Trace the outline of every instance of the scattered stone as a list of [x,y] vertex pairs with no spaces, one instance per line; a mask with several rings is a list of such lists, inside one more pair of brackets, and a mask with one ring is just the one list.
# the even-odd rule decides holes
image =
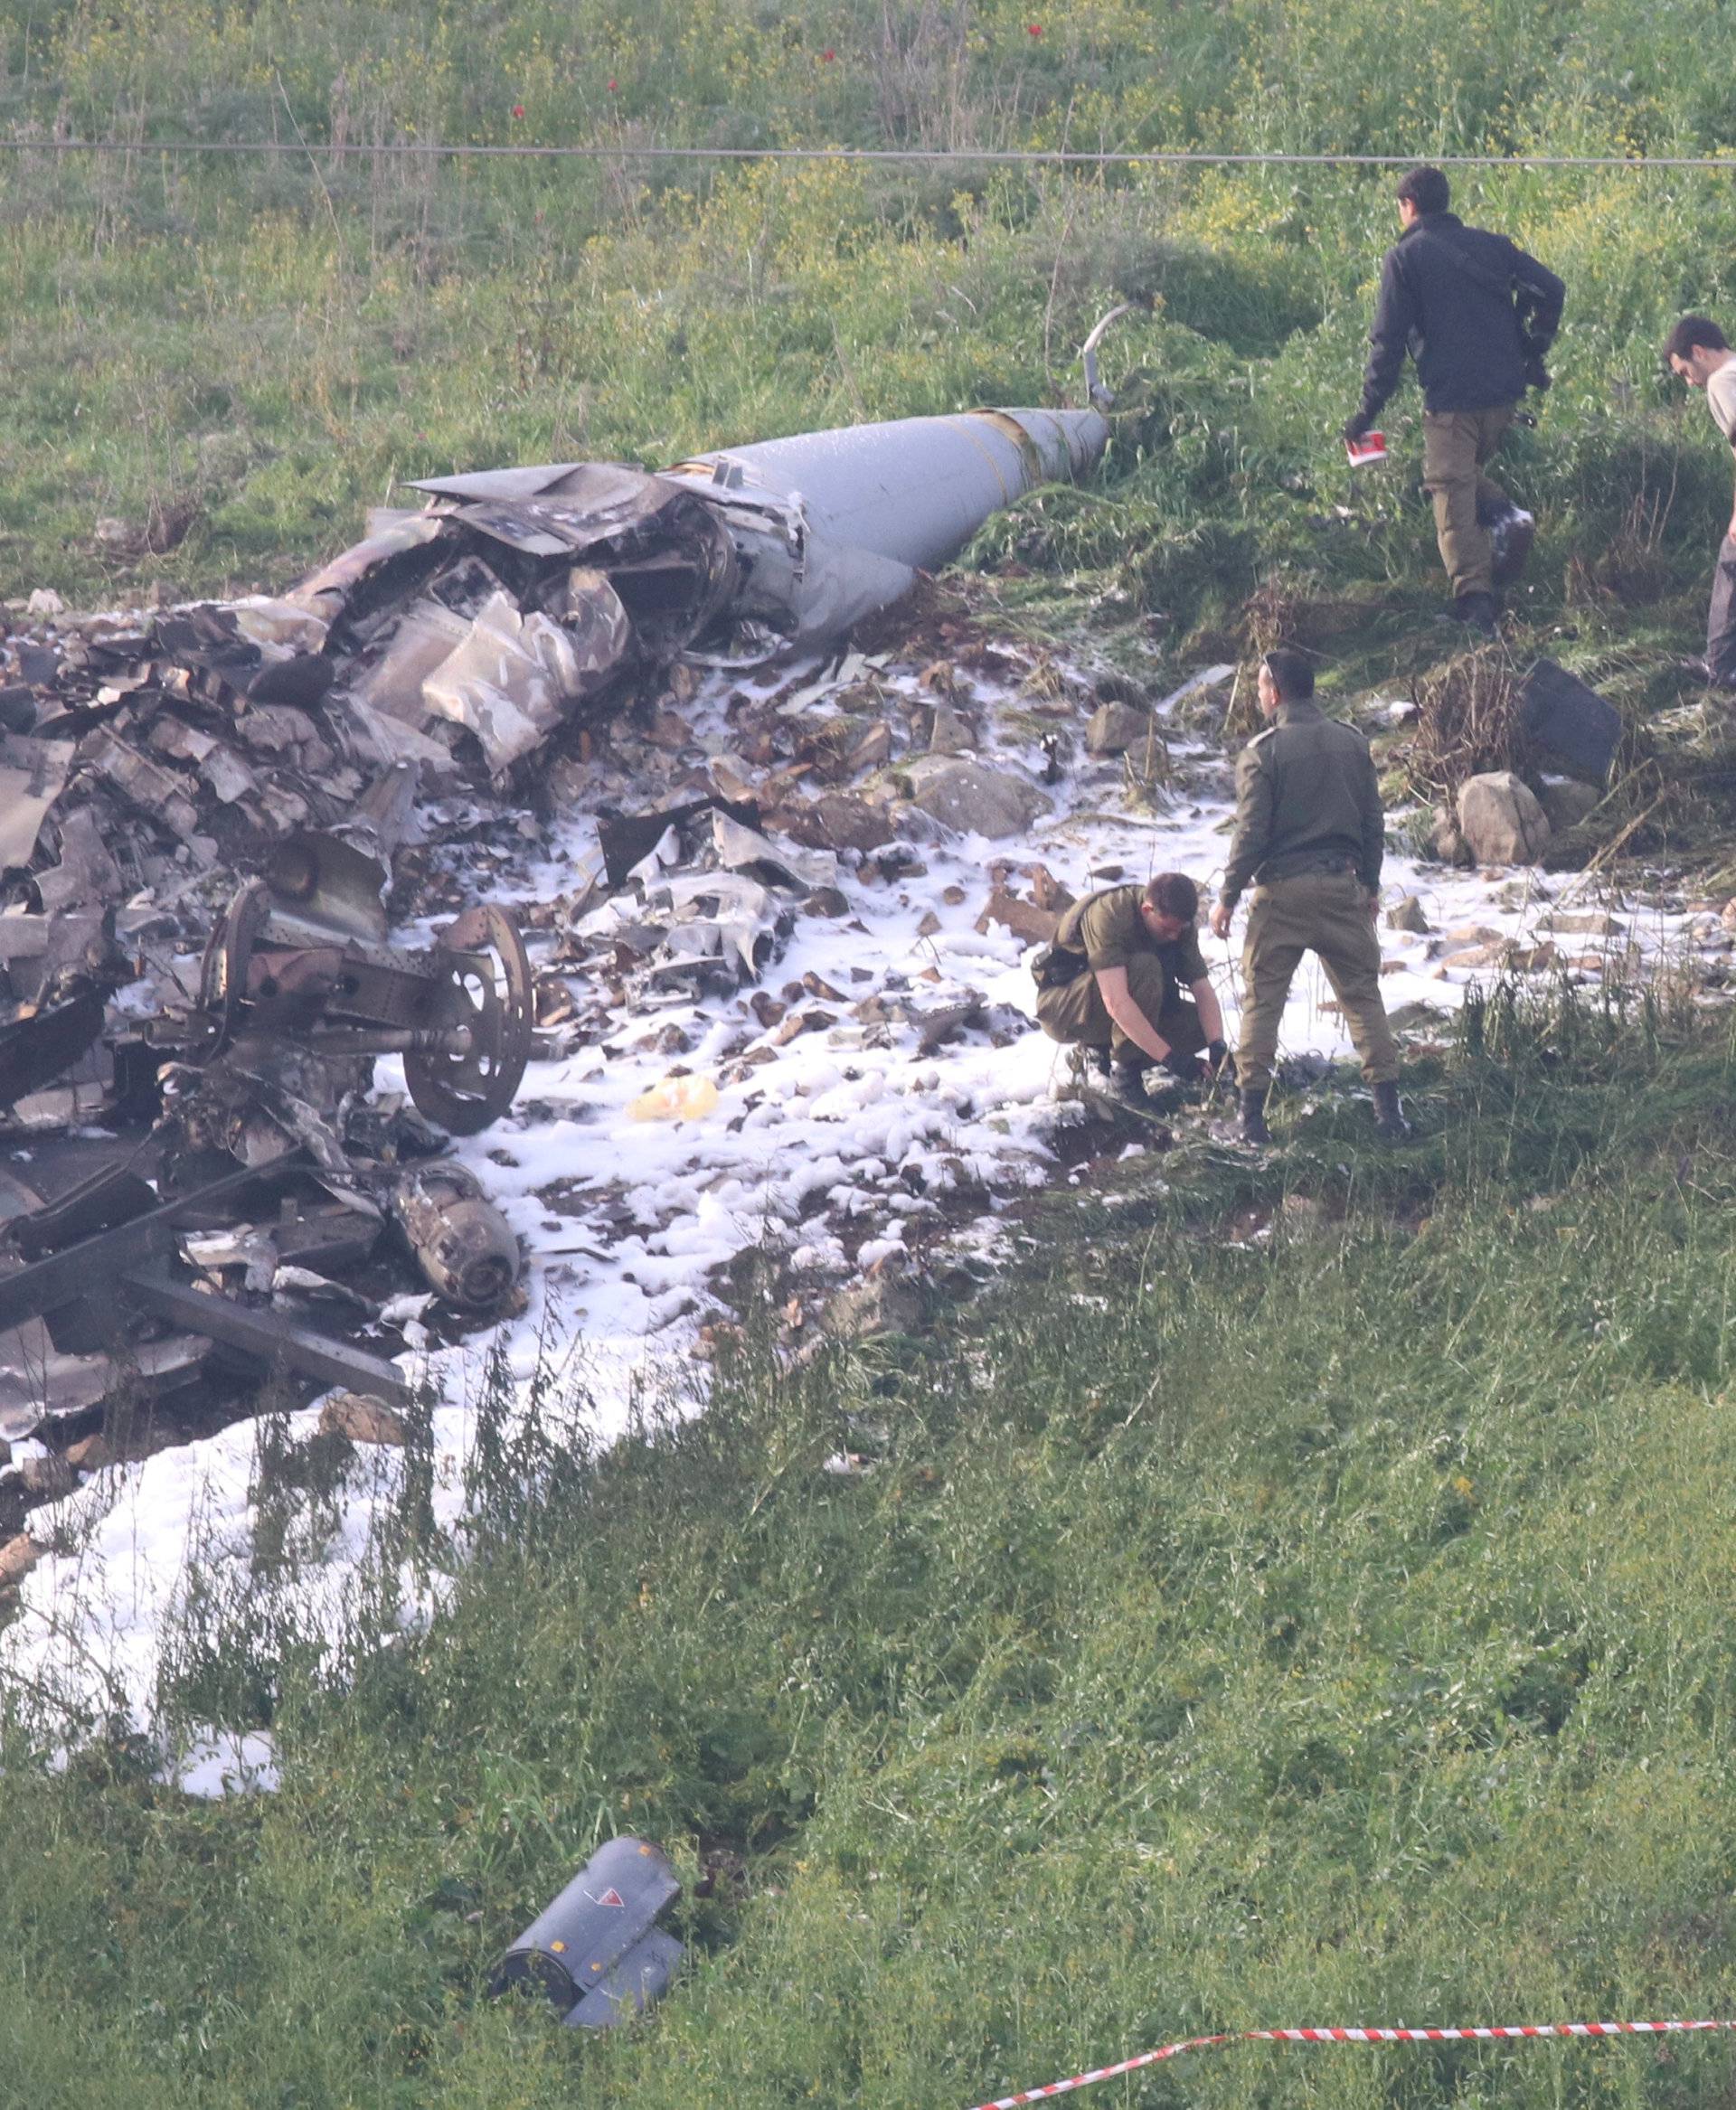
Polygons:
[[1276,1220],[1288,1237],[1306,1239],[1316,1238],[1331,1228],[1324,1206],[1319,1201],[1291,1192],[1284,1195],[1278,1204]]
[[1433,854],[1441,862],[1454,866],[1469,866],[1476,862],[1454,815],[1445,805],[1435,808],[1430,833],[1430,844]]
[[66,606],[61,596],[52,589],[38,588],[31,592],[25,603],[25,614],[34,617],[50,617],[64,614]]
[[1049,810],[1049,803],[1033,787],[1022,778],[972,760],[947,759],[919,766],[911,773],[916,787],[911,803],[918,810],[963,834],[977,834],[992,840],[1020,834]]
[[887,1333],[910,1333],[918,1328],[922,1320],[922,1298],[917,1287],[903,1277],[885,1274],[833,1295],[819,1317],[822,1330],[832,1338],[841,1340],[862,1339]]
[[934,910],[930,909],[925,912],[917,928],[917,935],[920,937],[934,936],[942,930],[944,927],[941,919]]
[[1736,898],[1732,898],[1724,907],[1721,913],[1721,921],[1725,930],[1736,935]]
[[951,907],[961,905],[967,900],[967,890],[962,886],[955,883],[947,885],[942,890],[941,900]]
[[1431,929],[1420,900],[1412,895],[1406,895],[1386,911],[1385,919],[1387,927],[1395,930],[1426,936]]
[[749,999],[750,1007],[762,1029],[769,1030],[781,1022],[786,1014],[787,1006],[771,996],[768,991],[757,990]]
[[895,831],[886,810],[856,794],[834,790],[812,801],[789,799],[770,816],[771,824],[779,832],[807,847],[873,852],[892,842]]
[[1542,781],[1538,797],[1552,832],[1561,833],[1582,824],[1601,801],[1603,794],[1598,787],[1572,778],[1545,779]]
[[1122,754],[1149,736],[1155,723],[1151,713],[1123,702],[1111,702],[1101,703],[1090,719],[1085,734],[1086,750],[1094,757],[1106,758]]
[[848,756],[848,765],[852,773],[860,773],[882,768],[890,761],[892,750],[892,738],[890,725],[882,720],[869,728],[851,749]]
[[976,930],[984,933],[995,923],[1007,928],[1027,944],[1046,943],[1053,939],[1060,927],[1061,916],[1058,911],[1041,909],[1033,901],[1023,900],[1000,886],[992,893],[976,923]]
[[1540,918],[1539,928],[1549,932],[1609,937],[1623,935],[1624,927],[1609,914],[1592,911],[1554,911]]
[[21,1582],[44,1556],[48,1549],[27,1534],[20,1533],[0,1547],[0,1586],[11,1586]]
[[1458,788],[1456,815],[1461,833],[1476,861],[1484,864],[1534,863],[1552,834],[1550,821],[1531,788],[1513,771],[1492,771],[1471,777]]
[[835,918],[849,914],[848,899],[835,887],[827,886],[816,889],[803,904],[803,913],[818,918]]
[[[972,999],[960,1003],[941,1007],[921,1016],[919,1025],[919,1053],[924,1058],[931,1056],[941,1047],[958,1038],[968,1029],[985,1022],[981,999]],[[929,969],[920,978],[939,978],[936,970]]]
[[1437,1007],[1420,1001],[1412,1001],[1389,1011],[1388,1022],[1394,1032],[1408,1032],[1434,1027],[1446,1022],[1447,1014]]
[[929,742],[929,752],[936,755],[955,757],[973,752],[977,743],[970,727],[961,715],[944,703],[938,703],[933,710],[933,722]]
[[65,1456],[68,1464],[80,1473],[98,1472],[117,1462],[118,1454],[107,1436],[99,1431],[84,1437],[69,1446]]
[[383,1400],[373,1395],[345,1391],[334,1394],[322,1408],[318,1426],[320,1434],[344,1436],[354,1443],[402,1446],[407,1441],[407,1427],[401,1415]]
[[1073,904],[1076,898],[1069,888],[1054,878],[1046,866],[1039,863],[1028,871],[1033,889],[1033,898],[1038,908],[1061,914]]
[[62,1455],[52,1453],[25,1459],[18,1467],[24,1492],[35,1502],[56,1502],[71,1493],[76,1484],[76,1472]]
[[777,1045],[786,1045],[805,1032],[826,1029],[837,1023],[835,1015],[821,1010],[815,1010],[788,1016],[777,1031],[774,1037]]

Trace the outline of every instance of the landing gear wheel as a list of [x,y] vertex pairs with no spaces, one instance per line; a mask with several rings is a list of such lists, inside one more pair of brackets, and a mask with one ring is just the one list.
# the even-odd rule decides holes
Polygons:
[[404,1055],[406,1079],[416,1108],[453,1135],[468,1136],[485,1129],[509,1109],[529,1059],[534,1022],[533,992],[529,963],[521,937],[512,920],[496,907],[480,907],[466,911],[438,937],[431,957],[445,972],[439,979],[440,1025],[468,1027],[472,1043],[465,1054],[414,1050]]

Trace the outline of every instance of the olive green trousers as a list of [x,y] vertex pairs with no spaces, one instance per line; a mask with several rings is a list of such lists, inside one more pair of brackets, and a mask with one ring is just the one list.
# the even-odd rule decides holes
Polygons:
[[1456,598],[1470,593],[1493,593],[1493,550],[1489,532],[1477,522],[1478,506],[1498,513],[1510,503],[1505,491],[1481,473],[1514,418],[1514,405],[1504,405],[1479,410],[1424,414],[1423,481],[1432,498],[1439,552]]
[[1396,1080],[1399,1073],[1398,1055],[1380,991],[1380,944],[1369,909],[1369,896],[1354,874],[1345,871],[1314,871],[1272,881],[1253,890],[1243,949],[1244,997],[1236,1065],[1239,1088],[1261,1090],[1270,1084],[1285,1004],[1295,972],[1307,950],[1316,954],[1345,1020],[1368,1083]]
[[[1101,996],[1095,974],[1088,970],[1062,986],[1039,991],[1037,1017],[1045,1033],[1058,1041],[1109,1050],[1114,1060],[1144,1063],[1150,1060],[1114,1022]],[[1162,966],[1156,959],[1137,956],[1127,962],[1128,989],[1134,1002],[1175,1052],[1184,1058],[1203,1052],[1207,1043],[1194,1003],[1178,996],[1164,1007],[1170,984]]]

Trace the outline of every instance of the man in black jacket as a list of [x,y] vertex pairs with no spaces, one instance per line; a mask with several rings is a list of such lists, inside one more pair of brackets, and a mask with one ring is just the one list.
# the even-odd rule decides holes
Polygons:
[[1419,166],[1397,186],[1402,237],[1385,257],[1360,410],[1344,429],[1347,440],[1370,431],[1399,380],[1407,349],[1414,357],[1424,394],[1424,480],[1433,500],[1440,555],[1452,584],[1455,615],[1486,635],[1495,632],[1497,559],[1504,579],[1515,576],[1530,543],[1532,521],[1483,473],[1529,385],[1548,386],[1543,361],[1560,325],[1565,290],[1561,281],[1505,236],[1467,227],[1449,209],[1448,180],[1439,169]]

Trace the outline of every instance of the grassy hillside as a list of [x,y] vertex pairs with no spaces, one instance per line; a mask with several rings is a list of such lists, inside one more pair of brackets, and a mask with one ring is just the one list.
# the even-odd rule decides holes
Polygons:
[[[944,2110],[1195,2030],[1297,2021],[1450,2021],[1729,2012],[1736,1984],[1731,1765],[1732,1500],[1730,1041],[1646,1012],[1526,1021],[1497,1006],[1429,1083],[1441,1137],[1396,1160],[1316,1115],[1282,1168],[1166,1163],[1169,1185],[1088,1204],[1062,1190],[1030,1222],[1033,1256],[1002,1292],[917,1342],[834,1355],[791,1377],[750,1340],[703,1417],[594,1456],[569,1439],[557,1402],[515,1447],[482,1445],[475,1518],[448,1610],[425,1636],[395,1632],[389,1603],[359,1609],[340,1664],[279,1622],[274,1538],[253,1597],[188,1621],[165,1697],[170,1716],[274,1726],[282,1791],[212,1807],[155,1787],[131,1744],[98,1742],[63,1778],[41,1774],[14,1727],[0,1785],[0,2064],[19,2103],[174,2110],[231,2105],[855,2105]],[[1727,2044],[1419,2052],[1237,2052],[1105,2090],[1120,2104],[1708,2105],[1728,2099]],[[686,1879],[690,1970],[646,2030],[580,2044],[542,2010],[478,2001],[492,1958],[602,1836],[620,1828],[664,1840]],[[380,1554],[452,1564],[419,1522],[412,1492]]]
[[[418,1476],[379,1550],[457,1577],[432,1629],[405,1635],[384,1582],[335,1657],[297,1626],[288,1583],[341,1451],[288,1456],[268,1424],[257,1592],[242,1604],[194,1599],[162,1689],[165,1723],[272,1728],[282,1791],[207,1807],[152,1784],[155,1754],[102,1729],[65,1774],[44,1762],[62,1727],[25,1691],[0,1695],[0,2099],[59,2110],[843,2105],[947,2110],[1188,2030],[1247,2024],[1736,2012],[1731,1796],[1731,1047],[1723,1026],[1628,1012],[1477,1013],[1428,1086],[1433,1140],[1388,1158],[1321,1112],[1276,1164],[1178,1155],[1109,1199],[1046,1198],[1012,1280],[925,1334],[783,1371],[761,1327],[718,1371],[711,1410],[593,1455],[556,1395],[516,1437],[492,1424],[461,1549],[432,1535]],[[6,418],[0,424],[0,595],[212,591],[286,581],[408,477],[520,458],[646,458],[822,424],[1076,391],[1074,345],[1119,288],[1156,297],[1110,343],[1124,408],[1098,485],[1037,495],[987,530],[969,560],[1005,617],[1142,666],[1249,642],[1247,598],[1312,623],[1354,683],[1415,670],[1446,649],[1410,388],[1385,418],[1400,464],[1354,482],[1335,435],[1354,400],[1392,178],[1353,170],[1043,172],[1002,167],[337,158],[326,143],[636,142],[1705,153],[1736,131],[1736,33],[1725,13],[1657,0],[961,5],[940,0],[326,5],[0,0],[0,136],[37,145],[0,159]],[[1657,342],[1684,306],[1736,319],[1736,161],[1730,173],[1477,171],[1459,185],[1466,215],[1511,229],[1569,280],[1569,324],[1540,424],[1503,457],[1543,523],[1520,635],[1585,666],[1641,721],[1679,700],[1729,500],[1729,449],[1659,371]],[[1231,2054],[1097,2090],[1101,2105],[1716,2105],[1731,2096],[1728,2045]],[[664,1841],[685,1878],[690,1970],[649,2028],[591,2043],[478,1994],[491,1961],[600,1837],[627,1828]],[[1652,851],[1728,835],[1728,776],[1705,770]],[[185,137],[295,146],[261,160],[167,158],[152,143]],[[136,143],[125,157],[50,152],[91,133]]]
[[[176,591],[277,582],[346,539],[400,476],[584,452],[646,459],[809,425],[1064,394],[1078,339],[1118,287],[1156,292],[1157,314],[1116,341],[1111,367],[1140,366],[1104,483],[1088,497],[1038,500],[991,546],[1126,592],[1103,606],[1189,621],[1279,564],[1340,582],[1434,579],[1416,475],[1415,392],[1389,415],[1405,471],[1354,487],[1334,437],[1355,394],[1373,279],[1392,229],[1389,174],[1346,170],[1085,173],[948,167],[335,158],[322,144],[692,143],[1618,152],[1706,152],[1729,135],[1736,35],[1724,17],[1669,7],[1453,5],[986,6],[127,6],[5,0],[0,120],[15,141],[99,136],[138,142],[127,155],[13,152],[0,165],[10,414],[0,435],[0,590],[95,595],[164,581]],[[1687,631],[1729,472],[1709,420],[1660,374],[1656,343],[1684,304],[1730,312],[1736,286],[1736,165],[1731,174],[1478,171],[1460,184],[1467,214],[1512,228],[1569,280],[1569,325],[1540,429],[1510,447],[1514,479],[1547,519],[1533,609],[1624,613],[1689,591],[1665,622]],[[151,142],[190,137],[289,147],[265,159],[166,158]]]

